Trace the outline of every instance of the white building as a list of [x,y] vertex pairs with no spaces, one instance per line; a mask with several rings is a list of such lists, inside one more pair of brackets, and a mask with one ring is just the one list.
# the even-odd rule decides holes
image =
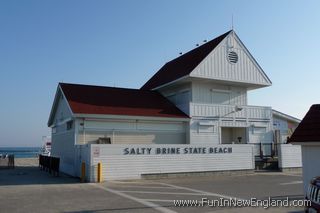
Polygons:
[[[126,145],[137,144],[137,148],[145,148],[144,151],[148,150],[144,144],[149,144],[150,149],[165,148],[171,147],[173,151],[175,147],[167,144],[184,144],[190,147],[203,146],[209,149],[213,146],[241,150],[245,147],[251,154],[253,146],[248,144],[262,143],[269,144],[274,142],[283,143],[300,121],[290,116],[274,110],[269,106],[249,106],[247,95],[251,90],[271,86],[271,81],[241,41],[234,31],[230,31],[196,48],[165,64],[140,90],[59,83],[48,124],[52,129],[52,154],[61,157],[61,171],[78,176],[81,151],[80,145],[104,143],[110,143],[105,155],[112,155],[111,148],[123,149],[122,155],[129,149]],[[237,155],[233,151],[234,159],[226,155],[227,161],[219,167],[206,169],[210,171],[253,169],[255,164],[250,164],[255,154],[248,156],[243,162],[248,161],[243,167],[239,166],[242,162],[237,162]],[[181,165],[175,169],[167,170],[173,162],[167,162],[161,171],[144,168],[147,164],[141,163],[143,168],[139,174],[146,174],[193,171],[205,171],[200,169],[199,164],[188,170],[186,165],[181,160]],[[94,161],[92,157],[93,149],[90,148],[90,167]],[[96,151],[96,155],[100,156],[104,151]],[[175,157],[172,161],[178,161],[183,158]],[[150,157],[141,160],[150,161]],[[244,156],[248,153],[240,151]],[[210,156],[206,156],[207,160],[211,160]],[[137,159],[133,157],[130,161]],[[233,163],[235,167],[229,165]]]
[[302,157],[302,163],[303,177],[305,195],[307,193],[307,189],[310,182],[312,178],[320,176],[320,116],[320,105],[316,104],[311,106],[311,107],[293,134],[289,141],[291,143],[297,145],[301,145]]

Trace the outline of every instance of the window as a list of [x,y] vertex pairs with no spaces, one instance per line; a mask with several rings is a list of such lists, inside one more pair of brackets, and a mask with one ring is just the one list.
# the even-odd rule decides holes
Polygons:
[[230,104],[230,93],[226,91],[227,92],[219,91],[212,91],[212,103],[215,104]]
[[213,133],[214,131],[214,126],[205,126],[199,125],[199,133]]
[[266,133],[266,127],[254,127],[253,130],[253,134],[262,134]]
[[68,121],[67,124],[67,130],[71,130],[73,127],[73,121]]
[[198,132],[201,133],[214,133],[214,126],[212,121],[200,121],[198,124]]
[[57,128],[56,127],[52,127],[52,134],[58,133],[57,132]]

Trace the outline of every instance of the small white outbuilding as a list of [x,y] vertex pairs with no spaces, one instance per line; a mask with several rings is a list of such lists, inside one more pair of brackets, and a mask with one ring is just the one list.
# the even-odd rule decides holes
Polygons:
[[302,155],[303,178],[304,188],[305,194],[307,191],[308,185],[312,178],[316,176],[320,176],[320,104],[316,104],[311,106],[311,107],[299,125],[296,129],[291,137],[288,142],[297,145],[301,145]]

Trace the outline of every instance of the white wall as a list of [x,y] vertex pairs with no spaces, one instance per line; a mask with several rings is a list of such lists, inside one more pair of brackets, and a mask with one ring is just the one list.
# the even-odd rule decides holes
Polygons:
[[[218,121],[214,120],[210,120],[192,119],[190,122],[190,144],[200,144],[204,143],[213,144],[219,144],[219,130]],[[207,124],[205,125],[199,125],[202,123]],[[210,124],[210,123],[213,125],[207,125]]]
[[[248,83],[264,85],[270,85],[269,81],[263,73],[260,67],[256,63],[249,53],[236,37],[235,40],[231,34],[221,42],[218,47],[213,50],[195,69],[190,75],[196,77],[229,81]],[[239,61],[235,64],[229,63],[227,56],[229,49],[237,53]],[[231,45],[234,48],[230,49]]]
[[51,155],[54,156],[60,157],[60,171],[74,176],[74,152],[75,136],[75,132],[74,123],[71,129],[67,130],[67,121],[70,120],[72,115],[67,103],[66,99],[60,93],[59,100],[55,113],[53,121],[54,126],[52,129],[52,142]]
[[[71,112],[67,102],[65,98],[63,97],[61,93],[58,93],[61,95],[58,95],[58,102],[55,113],[53,116],[53,124],[58,128],[61,126],[59,125],[66,123],[64,122],[66,119],[70,119],[72,116],[72,112]],[[58,131],[60,130],[58,129],[57,129]]]
[[[106,119],[104,120],[93,120],[77,121],[78,131],[77,144],[96,143],[98,139],[102,137],[106,137],[110,138],[112,144],[159,144],[164,143],[179,144],[183,144],[187,143],[186,128],[187,123],[185,122],[146,120],[129,119],[127,120]],[[83,124],[79,124],[82,122]]]
[[74,176],[75,175],[74,164],[74,157],[75,155],[74,150],[75,150],[74,146],[75,142],[74,131],[72,130],[70,131],[61,132],[54,134],[52,134],[52,141],[51,156],[55,156],[60,158],[60,171],[67,174]]
[[[218,84],[201,82],[193,82],[192,85],[192,102],[195,103],[221,104],[240,105],[247,105],[247,92],[246,88],[230,86]],[[228,97],[228,101],[223,100],[220,98],[215,96],[218,96],[218,94],[224,94]]]
[[[86,173],[84,174],[88,175],[90,172],[90,162],[91,158],[90,153],[90,148],[88,144],[84,145],[76,145],[75,148],[74,164],[75,176],[77,177],[81,177],[82,162],[85,163],[85,167]],[[87,176],[86,179],[89,179],[89,176]]]
[[185,84],[169,86],[159,89],[159,92],[165,97],[169,100],[177,107],[182,111],[188,115],[190,114],[189,104],[192,100],[192,92],[191,83],[187,83]]
[[[92,170],[95,174],[91,174],[91,181],[96,181],[96,169],[98,162],[102,162],[103,174],[103,180],[122,179],[139,179],[142,174],[155,174],[168,173],[191,172],[216,171],[243,170],[250,170],[254,169],[254,163],[251,145],[223,145],[213,146],[208,144],[188,145],[107,145],[101,145],[91,144],[91,153],[95,150],[99,148],[99,156],[95,157],[91,155],[92,159]],[[180,148],[182,153],[184,148],[194,148],[196,147],[206,148],[208,151],[210,147],[225,148],[232,148],[232,153],[196,154],[154,154],[153,152],[158,148]],[[124,155],[124,148],[151,148],[151,154],[131,155]]]
[[[294,130],[298,125],[298,123],[293,123],[289,121],[288,120],[275,115],[273,115],[273,128],[276,130],[280,130],[281,142],[284,143],[287,141],[287,137],[291,135]],[[293,125],[293,129],[290,130],[289,127],[291,123],[291,129]]]
[[304,190],[306,195],[308,185],[313,177],[320,176],[320,145],[316,146],[310,146],[302,145],[302,156],[303,174]]
[[279,168],[298,168],[302,167],[301,147],[300,145],[284,144],[280,144],[278,147],[278,154],[279,164]]

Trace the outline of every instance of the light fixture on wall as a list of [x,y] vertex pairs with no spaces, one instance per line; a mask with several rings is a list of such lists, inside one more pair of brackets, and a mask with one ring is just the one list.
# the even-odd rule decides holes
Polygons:
[[221,116],[218,116],[218,118],[221,118],[226,117],[226,116],[231,114],[234,113],[238,112],[243,110],[243,108],[239,106],[235,106],[234,109],[233,111],[232,109],[232,111],[225,114]]
[[238,112],[243,110],[243,108],[239,106],[235,106],[235,112]]

